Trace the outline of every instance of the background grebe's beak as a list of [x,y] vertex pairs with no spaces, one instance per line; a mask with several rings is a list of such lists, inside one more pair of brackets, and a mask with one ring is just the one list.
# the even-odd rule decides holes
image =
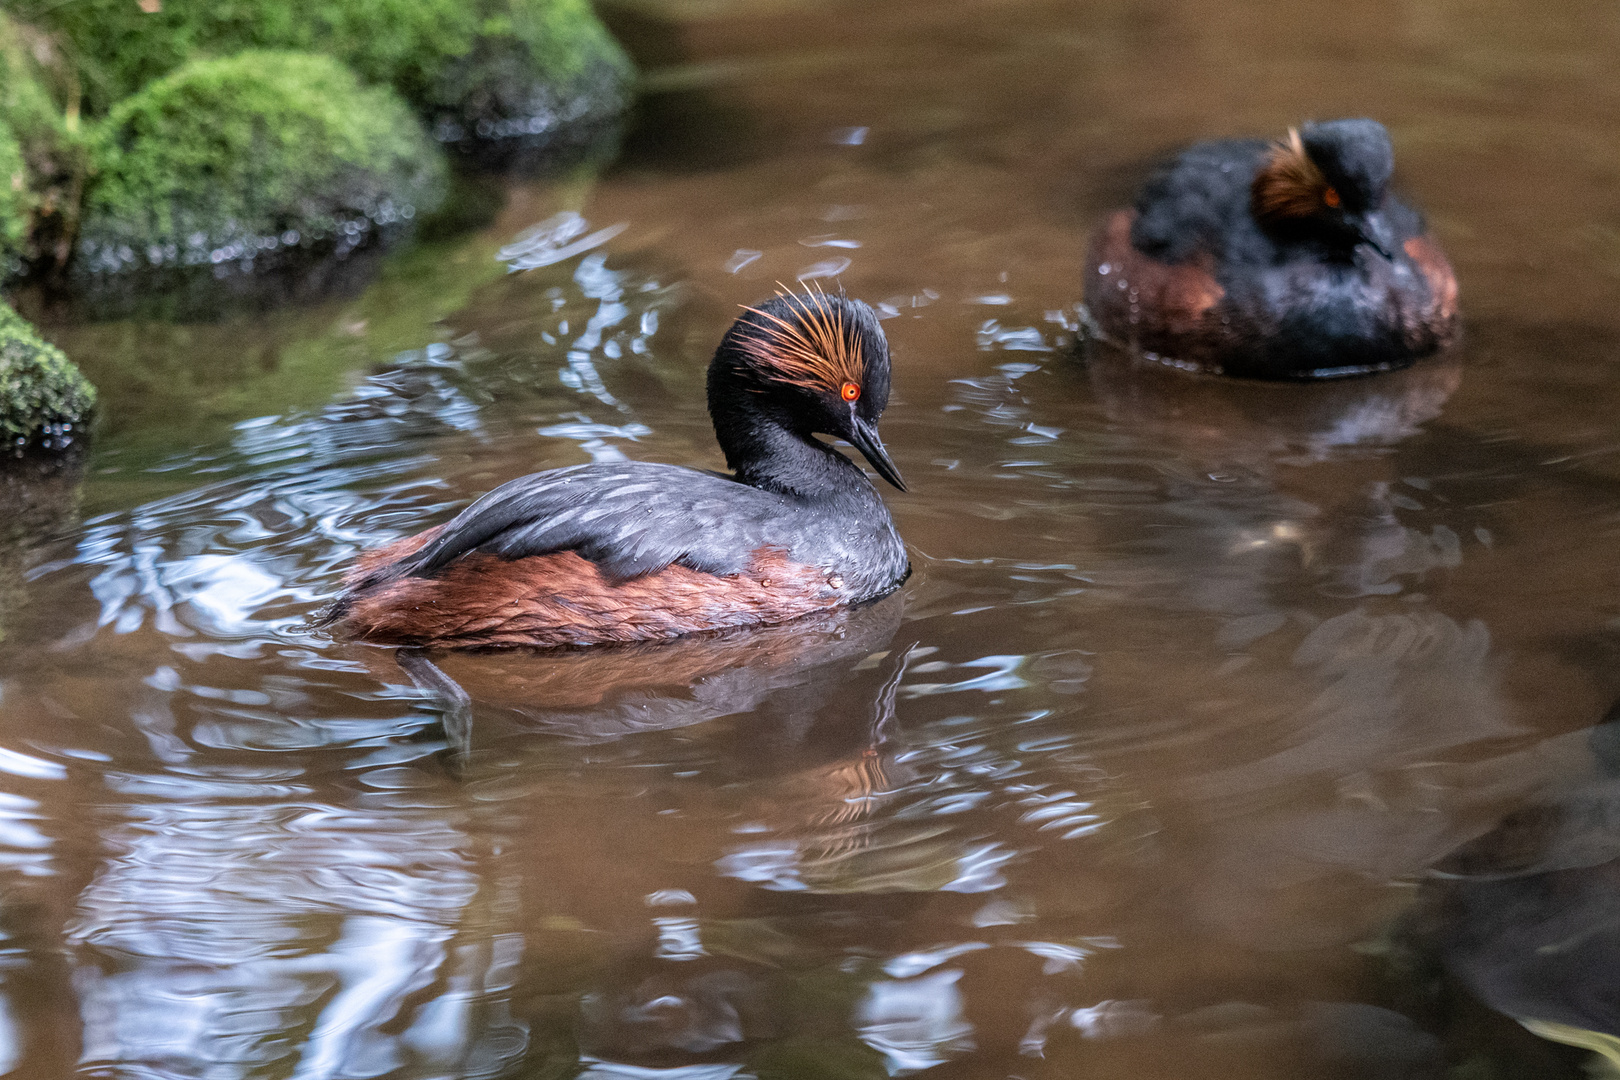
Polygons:
[[1395,258],[1393,247],[1394,241],[1387,226],[1381,218],[1370,214],[1358,221],[1352,221],[1352,227],[1359,241],[1366,244],[1386,259],[1393,262]]
[[858,418],[853,418],[848,440],[866,459],[881,477],[902,492],[908,490],[897,468],[888,455],[875,429]]

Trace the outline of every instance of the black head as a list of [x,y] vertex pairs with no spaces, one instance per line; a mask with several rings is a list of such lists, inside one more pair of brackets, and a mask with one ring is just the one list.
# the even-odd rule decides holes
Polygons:
[[1394,169],[1393,147],[1387,130],[1378,121],[1362,118],[1305,124],[1299,132],[1304,151],[1321,171],[1328,184],[1339,194],[1344,209],[1350,213],[1366,213],[1382,205]]
[[881,477],[903,491],[906,486],[878,436],[878,423],[890,396],[890,365],[887,341],[873,310],[864,302],[815,290],[802,293],[781,293],[757,307],[749,307],[725,335],[711,364],[708,379],[708,401],[730,464],[740,473],[746,471],[734,448],[742,444],[723,428],[724,417],[735,411],[726,407],[743,394],[746,413],[762,416],[804,438],[819,434],[845,440],[858,449]]
[[1347,119],[1304,125],[1275,146],[1256,175],[1251,190],[1251,205],[1257,221],[1274,231],[1310,235],[1333,246],[1349,249],[1364,243],[1391,259],[1389,228],[1380,215],[1393,169],[1393,148],[1386,128],[1372,119]]

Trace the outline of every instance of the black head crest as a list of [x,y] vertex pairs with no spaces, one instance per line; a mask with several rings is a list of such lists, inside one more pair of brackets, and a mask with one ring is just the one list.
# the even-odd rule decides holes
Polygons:
[[1357,119],[1305,124],[1303,129],[1290,128],[1287,137],[1274,145],[1251,185],[1251,207],[1256,218],[1265,224],[1302,219],[1326,212],[1366,213],[1380,206],[1393,170],[1393,149],[1386,129],[1374,120]]
[[807,286],[804,294],[779,289],[777,311],[745,306],[745,310],[757,317],[739,335],[738,347],[745,357],[766,376],[789,385],[847,396],[849,386],[858,389],[864,385],[868,364],[861,329],[847,311],[848,300],[830,297],[817,287]]
[[1321,169],[1307,152],[1297,128],[1290,128],[1287,137],[1273,145],[1264,164],[1256,175],[1251,190],[1251,203],[1254,216],[1262,222],[1276,222],[1311,217],[1324,209],[1339,207],[1341,196],[1329,183]]

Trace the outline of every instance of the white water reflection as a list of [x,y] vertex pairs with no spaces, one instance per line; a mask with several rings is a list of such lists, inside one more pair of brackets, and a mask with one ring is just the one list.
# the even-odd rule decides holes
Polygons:
[[589,227],[588,222],[576,212],[564,211],[523,231],[497,253],[497,259],[506,263],[513,272],[538,269],[558,263],[603,245],[627,228],[629,223],[618,223],[581,237]]
[[861,1040],[883,1055],[890,1075],[902,1075],[932,1068],[973,1047],[972,1026],[963,1016],[964,1001],[957,985],[964,972],[948,969],[910,979],[880,980],[869,985],[867,995],[857,1008],[854,1021]]
[[587,1056],[582,1059],[586,1067],[576,1080],[727,1080],[749,1076],[740,1064],[716,1063],[657,1068],[607,1061]]
[[375,807],[285,803],[259,806],[194,798],[183,804],[141,804],[126,808],[127,822],[104,837],[113,852],[80,896],[68,933],[84,1026],[83,1066],[169,1077],[245,1077],[270,1068],[303,1080],[380,1076],[404,1069],[419,1075],[494,1076],[512,1065],[527,1046],[525,1030],[507,1011],[517,940],[493,932],[468,837],[436,813],[409,812],[380,800]]

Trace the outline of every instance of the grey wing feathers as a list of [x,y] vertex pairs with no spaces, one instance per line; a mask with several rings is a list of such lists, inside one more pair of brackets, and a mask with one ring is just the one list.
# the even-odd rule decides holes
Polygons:
[[399,565],[400,572],[427,577],[463,555],[479,550],[510,559],[572,550],[600,566],[607,576],[624,579],[659,570],[673,563],[716,574],[736,573],[746,568],[753,549],[776,542],[779,521],[789,509],[784,498],[710,473],[669,465],[629,462],[578,466],[535,474],[510,482],[483,496],[449,523],[438,537]]

